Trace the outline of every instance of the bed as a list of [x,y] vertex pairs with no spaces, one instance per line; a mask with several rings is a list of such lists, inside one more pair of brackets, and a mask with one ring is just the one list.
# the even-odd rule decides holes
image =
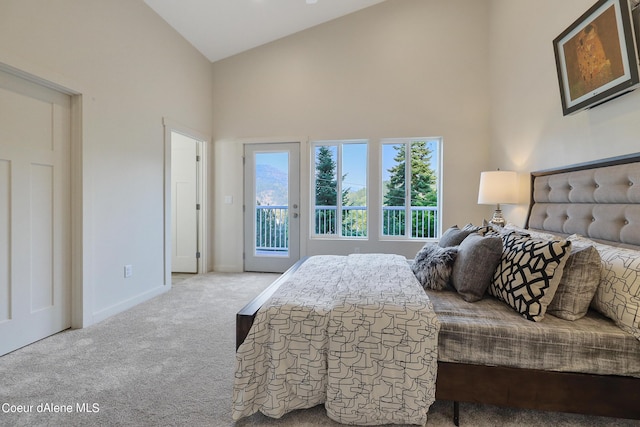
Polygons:
[[[625,276],[628,281],[622,306],[611,306],[619,302],[621,295],[601,295],[600,313],[592,306],[584,317],[573,322],[548,316],[541,322],[530,322],[493,297],[470,303],[458,298],[455,292],[426,291],[438,319],[438,353],[435,399],[452,401],[454,422],[459,423],[459,401],[634,419],[640,419],[640,332],[632,328],[640,323],[640,280]],[[640,153],[531,173],[531,202],[525,228],[533,233],[548,234],[573,241],[575,246],[582,240],[591,243],[603,257],[602,281],[613,276],[611,270],[619,264],[631,275],[640,275],[639,261],[634,250],[640,249]],[[307,260],[302,260],[238,313],[236,322],[237,348],[243,343],[249,332],[259,309]],[[537,344],[529,339],[518,339],[522,329],[537,329],[541,340],[556,346],[555,357],[547,357]],[[503,349],[492,354],[490,344],[482,351],[473,351],[485,340],[506,335],[511,337],[494,347]],[[594,348],[602,352],[600,362],[589,363]],[[582,351],[575,341],[589,341],[591,347]],[[602,329],[607,336],[592,336],[595,329]],[[571,357],[573,351],[581,353],[581,357]],[[478,334],[477,341],[473,341],[474,332]]]

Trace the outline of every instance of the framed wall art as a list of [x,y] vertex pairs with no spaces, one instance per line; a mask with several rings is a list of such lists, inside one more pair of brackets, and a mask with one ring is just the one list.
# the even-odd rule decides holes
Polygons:
[[562,104],[563,114],[568,115],[600,104],[633,90],[640,83],[638,68],[638,55],[631,16],[631,10],[628,0],[600,0],[587,11],[553,41]]

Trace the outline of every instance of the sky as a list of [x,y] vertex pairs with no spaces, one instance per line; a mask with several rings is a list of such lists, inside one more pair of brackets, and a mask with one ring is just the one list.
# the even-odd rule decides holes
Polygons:
[[274,152],[270,153],[257,153],[256,164],[267,164],[285,173],[288,173],[288,166],[289,152]]

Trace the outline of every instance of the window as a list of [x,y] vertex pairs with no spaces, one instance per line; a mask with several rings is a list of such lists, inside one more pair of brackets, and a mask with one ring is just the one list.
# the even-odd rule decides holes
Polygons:
[[382,214],[381,235],[386,236],[423,239],[428,238],[436,238],[440,229],[439,225],[440,199],[439,195],[441,138],[403,138],[399,139],[382,139]]
[[313,162],[315,166],[313,179],[314,193],[313,219],[314,225],[313,236],[323,236],[353,238],[367,238],[367,140],[349,140],[347,141],[320,141],[312,143]]

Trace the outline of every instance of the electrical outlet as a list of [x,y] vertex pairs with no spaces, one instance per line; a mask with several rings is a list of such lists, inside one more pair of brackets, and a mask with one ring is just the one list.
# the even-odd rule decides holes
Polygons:
[[129,278],[132,277],[133,273],[133,270],[132,265],[125,265],[124,268],[124,276],[125,278]]

